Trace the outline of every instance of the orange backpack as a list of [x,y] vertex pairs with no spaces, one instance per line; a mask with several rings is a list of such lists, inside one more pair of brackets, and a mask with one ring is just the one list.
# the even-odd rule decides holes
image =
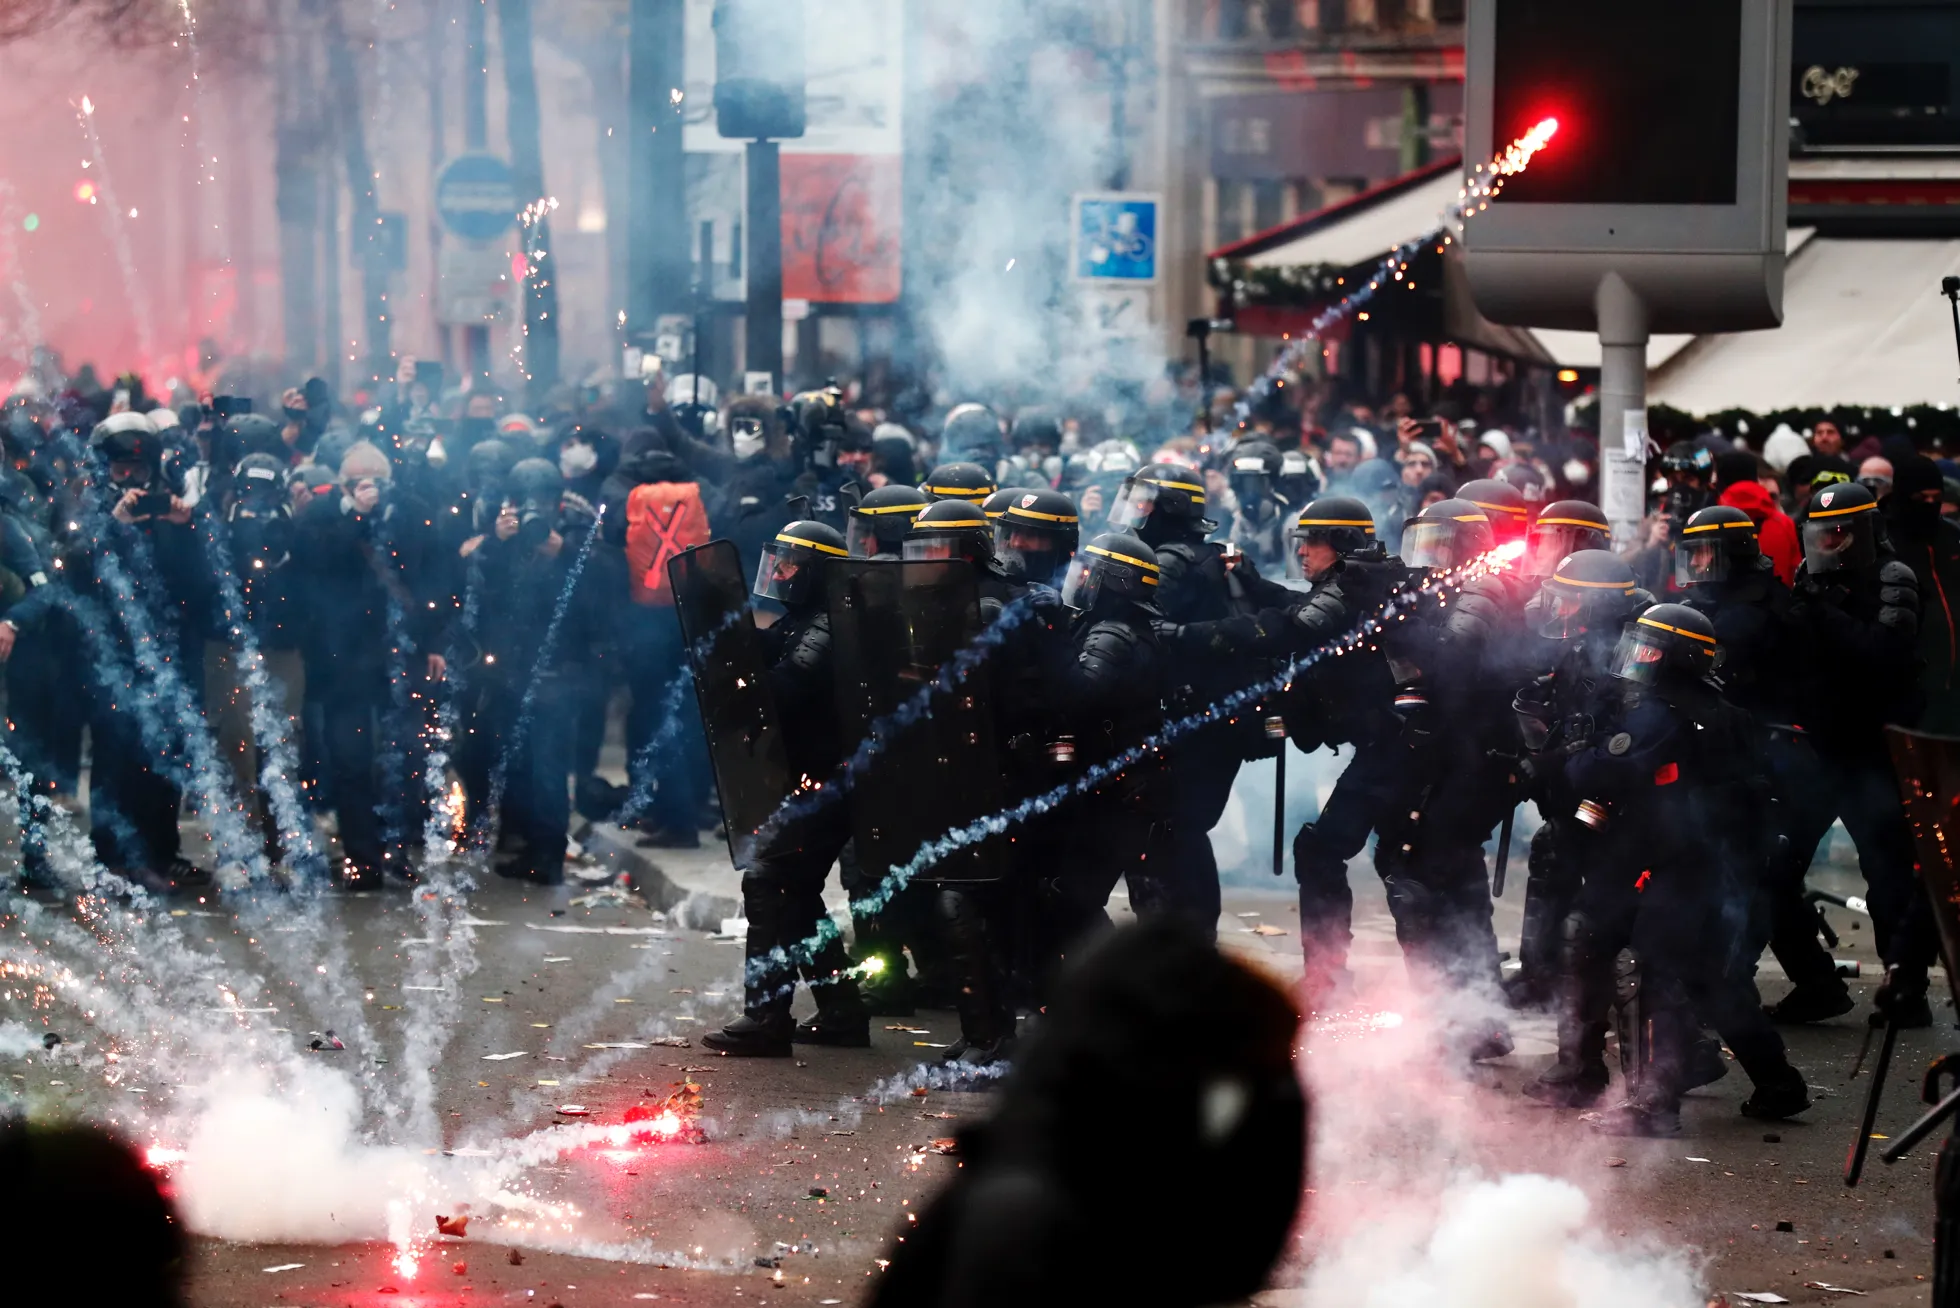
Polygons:
[[708,542],[711,536],[708,518],[697,483],[658,482],[633,488],[627,502],[626,553],[632,599],[636,604],[671,607],[674,603],[667,567],[668,561],[685,550]]

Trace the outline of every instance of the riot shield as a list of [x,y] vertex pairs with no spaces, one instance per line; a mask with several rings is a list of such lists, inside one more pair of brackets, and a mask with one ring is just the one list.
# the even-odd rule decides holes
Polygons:
[[1885,729],[1913,837],[1920,879],[1926,891],[1938,931],[1945,973],[1956,1002],[1960,1003],[1960,895],[1960,797],[1960,738],[1924,734],[1890,725]]
[[[867,874],[881,880],[895,867],[906,865],[927,843],[1001,809],[1004,794],[995,737],[990,668],[983,661],[951,690],[933,692],[921,713],[914,700],[982,630],[975,573],[965,561],[902,562],[882,559],[831,560],[827,574],[840,726],[851,749],[871,738],[875,754],[854,776],[852,806],[858,858]],[[1005,874],[1005,841],[997,837],[953,853],[919,875],[931,881],[991,881]]]
[[777,711],[769,689],[768,665],[749,605],[749,582],[738,548],[730,541],[718,540],[680,553],[669,561],[668,570],[714,772],[732,860],[737,868],[748,867],[754,834],[790,794],[793,783]]

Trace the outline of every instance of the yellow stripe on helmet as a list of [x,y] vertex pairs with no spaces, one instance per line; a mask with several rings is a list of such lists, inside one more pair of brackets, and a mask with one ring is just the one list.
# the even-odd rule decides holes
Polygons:
[[1693,639],[1709,645],[1717,644],[1716,638],[1680,628],[1643,616],[1635,620],[1640,625],[1644,625]]
[[1610,530],[1610,525],[1603,518],[1598,520],[1591,520],[1567,518],[1548,518],[1542,517],[1537,520],[1537,525],[1541,526],[1552,525],[1565,525],[1589,528],[1599,530]]
[[[1087,552],[1144,569],[1150,574],[1155,574],[1160,571],[1158,564],[1115,552],[1101,547],[1091,545],[1086,547]],[[1151,584],[1155,584],[1155,576],[1148,576],[1144,579]]]
[[1351,527],[1362,528],[1371,534],[1375,531],[1373,519],[1349,520],[1300,517],[1295,526],[1304,527]]
[[1032,509],[1010,506],[1002,515],[1008,517],[1024,517],[1037,519],[1043,521],[1067,524],[1078,524],[1080,520],[1077,515],[1043,513]]
[[1806,519],[1828,518],[1866,512],[1875,512],[1877,505],[1870,503],[1836,509],[1818,510],[1811,510],[1806,513]]
[[825,543],[796,537],[785,532],[778,534],[775,539],[779,543],[798,545],[832,555],[848,558],[848,551]]
[[930,506],[922,502],[915,504],[905,504],[871,507],[860,505],[854,507],[853,511],[868,516],[876,516],[900,513],[918,513]]

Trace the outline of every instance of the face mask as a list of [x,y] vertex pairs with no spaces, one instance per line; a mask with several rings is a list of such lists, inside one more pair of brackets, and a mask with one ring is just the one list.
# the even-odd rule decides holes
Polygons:
[[733,435],[732,440],[733,453],[738,460],[746,460],[754,457],[762,452],[766,444],[766,437],[760,432],[749,432],[738,429]]
[[561,448],[559,459],[561,473],[568,478],[579,477],[593,470],[596,466],[598,456],[596,450],[591,446],[574,443]]

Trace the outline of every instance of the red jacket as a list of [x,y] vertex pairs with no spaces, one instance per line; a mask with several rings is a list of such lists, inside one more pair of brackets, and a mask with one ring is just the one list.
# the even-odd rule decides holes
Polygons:
[[1756,481],[1734,483],[1720,494],[1720,504],[1741,509],[1757,524],[1761,552],[1770,559],[1777,574],[1786,585],[1792,583],[1803,558],[1800,540],[1794,521],[1781,511],[1774,494]]

